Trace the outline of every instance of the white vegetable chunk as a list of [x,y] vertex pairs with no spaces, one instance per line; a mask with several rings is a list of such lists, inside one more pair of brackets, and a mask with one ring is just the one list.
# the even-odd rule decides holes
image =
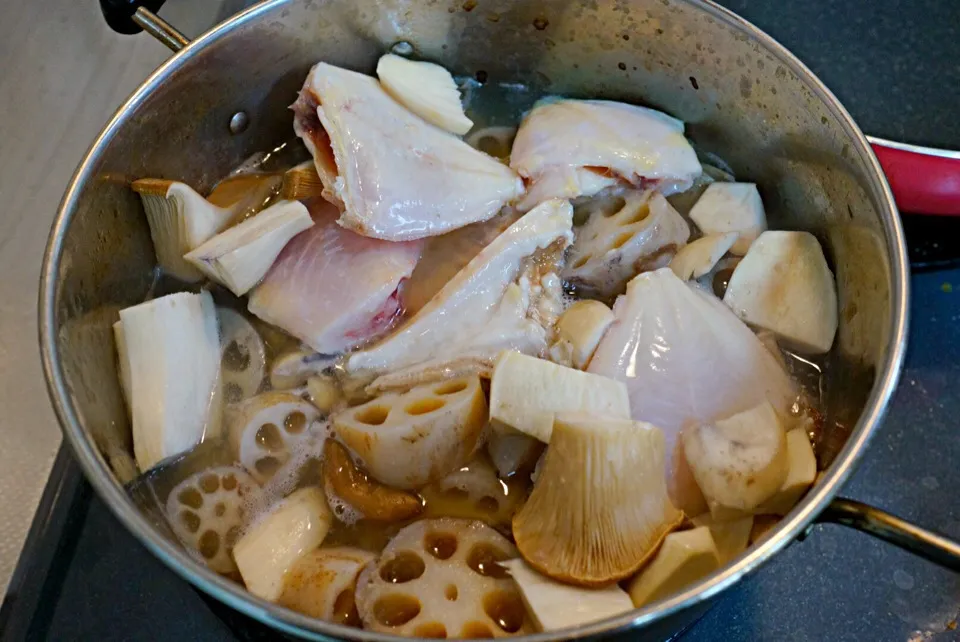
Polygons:
[[741,318],[749,324],[774,332],[777,336],[800,351],[817,354],[829,352],[838,326],[838,319],[836,287],[819,242],[809,232],[787,231],[767,231],[760,236],[734,271],[724,296],[724,302]]
[[677,249],[685,245],[690,235],[690,226],[659,192],[648,191],[626,191],[622,198],[599,198],[585,207],[590,211],[588,220],[578,229],[563,276],[583,294],[608,299],[622,293],[628,281],[639,273],[668,266]]
[[296,235],[314,224],[306,207],[298,201],[281,201],[233,227],[213,237],[183,257],[211,279],[225,286],[237,296],[242,296],[261,281],[287,243]]
[[552,355],[557,349],[569,355],[571,365],[578,369],[585,369],[597,346],[614,319],[613,311],[601,302],[593,300],[581,300],[573,304],[560,316],[555,327],[557,340],[551,348]]
[[717,182],[708,186],[700,198],[690,211],[690,217],[705,235],[736,232],[739,237],[730,250],[735,254],[740,255],[745,254],[755,239],[767,228],[766,217],[762,201],[755,183],[737,183]]
[[314,486],[298,490],[280,502],[265,516],[248,530],[234,546],[234,557],[244,583],[251,593],[269,601],[275,601],[282,595],[284,575],[302,557],[319,547],[331,526],[333,518],[322,491]]
[[250,322],[241,314],[229,308],[222,307],[217,309],[220,328],[222,354],[221,367],[225,403],[238,402],[257,394],[264,378],[266,361],[266,347],[262,338]]
[[682,247],[676,254],[668,266],[682,280],[688,280],[698,278],[710,272],[727,252],[732,248],[738,237],[737,233],[731,232],[722,234],[713,234],[702,237]]
[[300,558],[284,576],[282,593],[277,602],[283,606],[318,619],[355,627],[361,624],[353,597],[358,576],[366,564],[377,558],[374,553],[357,548],[347,547],[318,549]]
[[775,411],[767,401],[758,406],[725,419],[690,427],[683,433],[683,445],[687,460],[698,484],[713,512],[715,507],[752,511],[775,494],[786,479],[788,464],[785,432]]
[[473,122],[465,115],[461,102],[460,94],[452,75],[442,66],[432,63],[420,61],[414,61],[392,54],[386,54],[379,59],[377,67],[377,75],[386,92],[405,107],[431,124],[458,135],[463,135],[472,128]]
[[612,418],[630,419],[630,408],[626,386],[622,382],[572,369],[513,351],[505,351],[498,357],[492,378],[490,396],[490,418],[546,443],[550,442],[555,416],[561,412],[579,411]]
[[735,558],[747,548],[754,522],[754,517],[750,515],[729,520],[721,520],[715,519],[707,513],[691,520],[696,527],[704,526],[708,527],[717,549],[719,564],[723,566]]
[[633,605],[628,594],[615,583],[605,588],[593,589],[577,587],[555,581],[539,573],[519,558],[500,563],[507,569],[520,590],[523,600],[539,631],[551,631],[593,622],[632,610]]
[[333,417],[333,424],[340,440],[363,461],[367,472],[380,482],[399,489],[414,489],[435,481],[467,463],[478,447],[487,419],[486,399],[478,375],[423,385],[404,393],[386,393],[364,404],[349,408]]
[[115,329],[115,337],[122,338],[123,345],[117,351],[126,357],[121,365],[121,379],[129,381],[128,399],[131,410],[135,456],[141,471],[146,471],[162,460],[190,449],[204,438],[220,434],[220,344],[216,312],[210,293],[199,294],[177,293],[158,298],[120,311],[120,330]]
[[766,514],[785,515],[790,512],[805,492],[810,488],[817,476],[817,466],[815,454],[806,431],[801,428],[788,431],[786,435],[786,444],[788,463],[788,470],[786,478],[777,492],[759,507],[758,512]]
[[707,527],[700,527],[690,530],[671,533],[665,539],[656,556],[650,564],[629,583],[628,590],[634,606],[638,608],[670,596],[719,568],[720,564],[716,546]]

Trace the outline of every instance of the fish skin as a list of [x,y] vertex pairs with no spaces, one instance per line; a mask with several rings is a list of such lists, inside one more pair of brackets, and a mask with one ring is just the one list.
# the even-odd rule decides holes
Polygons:
[[[601,178],[614,178],[638,188],[654,188],[667,195],[688,189],[703,170],[694,150],[684,136],[684,122],[652,109],[613,101],[560,99],[550,98],[538,102],[521,123],[511,151],[510,164],[528,183],[528,193],[519,206],[525,210],[548,198],[573,198],[592,195],[611,184]],[[589,181],[590,173],[597,174]]]
[[524,192],[523,181],[508,166],[473,148],[458,137],[430,124],[397,103],[372,77],[321,62],[312,68],[295,105],[295,131],[312,151],[319,174],[325,185],[325,197],[342,208],[339,224],[365,236],[394,241],[410,240],[443,234],[472,223],[488,220]]

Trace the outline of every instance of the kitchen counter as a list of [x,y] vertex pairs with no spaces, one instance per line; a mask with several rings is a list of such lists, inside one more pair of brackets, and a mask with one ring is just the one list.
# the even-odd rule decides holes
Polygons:
[[[103,26],[93,0],[34,3],[0,0],[0,179],[0,361],[0,431],[5,441],[0,453],[0,582],[6,585],[57,451],[60,436],[45,392],[36,345],[36,286],[44,242],[62,191],[87,145],[121,100],[169,53],[148,37],[118,37]],[[841,99],[868,134],[960,149],[960,5],[950,0],[876,0],[868,4],[834,0],[784,3],[772,0],[731,0],[721,3],[749,18],[800,56]],[[23,579],[34,579],[3,614],[17,613],[31,640],[257,639],[255,626],[245,633],[230,632],[239,620],[210,604],[143,550],[92,494],[64,454],[33,532]],[[960,578],[840,526],[817,526],[805,541],[796,543],[732,592],[685,636],[683,640],[899,640],[960,640],[951,626],[960,611]],[[914,278],[913,322],[907,367],[889,414],[845,494],[875,504],[960,539],[960,497],[956,492],[960,446],[955,427],[960,403],[955,387],[960,371],[960,270],[919,275]],[[190,36],[248,3],[238,0],[196,2],[169,0],[161,13]]]

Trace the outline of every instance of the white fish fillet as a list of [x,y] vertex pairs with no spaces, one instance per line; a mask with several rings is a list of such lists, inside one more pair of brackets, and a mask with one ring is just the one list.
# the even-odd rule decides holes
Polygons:
[[669,267],[639,275],[628,284],[627,293],[617,299],[614,309],[616,320],[602,339],[587,371],[624,381],[629,389],[632,419],[652,423],[663,430],[667,446],[667,479],[672,501],[689,515],[696,516],[707,507],[679,448],[681,430],[691,423],[710,422],[744,411],[767,399],[778,412],[786,413],[798,393],[789,376],[751,330],[717,298],[689,286],[675,276]]
[[511,153],[510,166],[530,183],[530,193],[521,201],[524,207],[535,206],[537,199],[588,196],[607,186],[609,182],[576,170],[586,169],[603,176],[612,176],[640,188],[655,188],[667,195],[688,189],[702,170],[693,148],[684,136],[684,123],[656,110],[612,101],[551,99],[539,102],[524,119],[517,134]]
[[250,293],[248,308],[253,314],[298,338],[320,353],[334,354],[364,343],[382,334],[395,320],[401,308],[398,289],[400,283],[412,273],[422,249],[422,242],[391,243],[361,236],[336,224],[337,208],[318,199],[310,206],[315,225],[292,239],[285,247],[261,283]]
[[310,71],[296,105],[295,132],[303,139],[314,156],[317,169],[325,187],[325,197],[344,209],[338,223],[365,236],[395,241],[416,239],[441,234],[494,216],[505,204],[523,193],[523,183],[512,169],[467,144],[463,140],[424,121],[391,98],[375,78],[320,62]]
[[[378,344],[350,356],[346,366],[349,372],[368,371],[379,372],[396,371],[422,365],[426,368],[469,358],[491,359],[503,349],[512,348],[530,354],[537,354],[546,348],[547,329],[531,307],[535,287],[543,288],[546,277],[539,283],[532,283],[521,273],[525,259],[559,241],[565,248],[572,240],[572,208],[567,201],[552,200],[542,204],[518,220],[475,257],[452,279],[412,318],[394,333]],[[560,281],[554,277],[558,289]]]

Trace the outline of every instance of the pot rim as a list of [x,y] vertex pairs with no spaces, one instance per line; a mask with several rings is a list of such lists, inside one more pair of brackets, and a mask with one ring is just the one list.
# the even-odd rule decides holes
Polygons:
[[[152,73],[114,115],[94,141],[73,176],[54,221],[44,255],[39,294],[39,333],[42,363],[49,394],[63,432],[89,482],[117,518],[151,553],[188,582],[229,606],[265,624],[291,634],[319,640],[348,639],[378,642],[406,640],[399,636],[363,631],[317,620],[255,597],[236,583],[214,573],[179,546],[165,539],[133,505],[93,442],[85,433],[71,403],[58,350],[56,298],[62,247],[83,186],[91,179],[100,154],[126,122],[126,116],[200,50],[289,0],[264,0],[202,34]],[[879,201],[891,271],[891,316],[888,326],[888,344],[885,358],[877,368],[878,376],[856,427],[822,479],[791,512],[779,522],[770,536],[736,560],[669,599],[630,612],[564,631],[535,634],[522,638],[530,642],[579,638],[612,634],[651,623],[717,595],[777,554],[809,527],[851,474],[884,415],[901,373],[906,347],[908,323],[909,274],[903,230],[889,185],[867,140],[848,112],[823,83],[785,47],[743,18],[709,0],[681,0],[698,7],[717,20],[762,44],[777,60],[805,81],[841,124],[852,143],[852,149],[870,170],[872,195]]]

